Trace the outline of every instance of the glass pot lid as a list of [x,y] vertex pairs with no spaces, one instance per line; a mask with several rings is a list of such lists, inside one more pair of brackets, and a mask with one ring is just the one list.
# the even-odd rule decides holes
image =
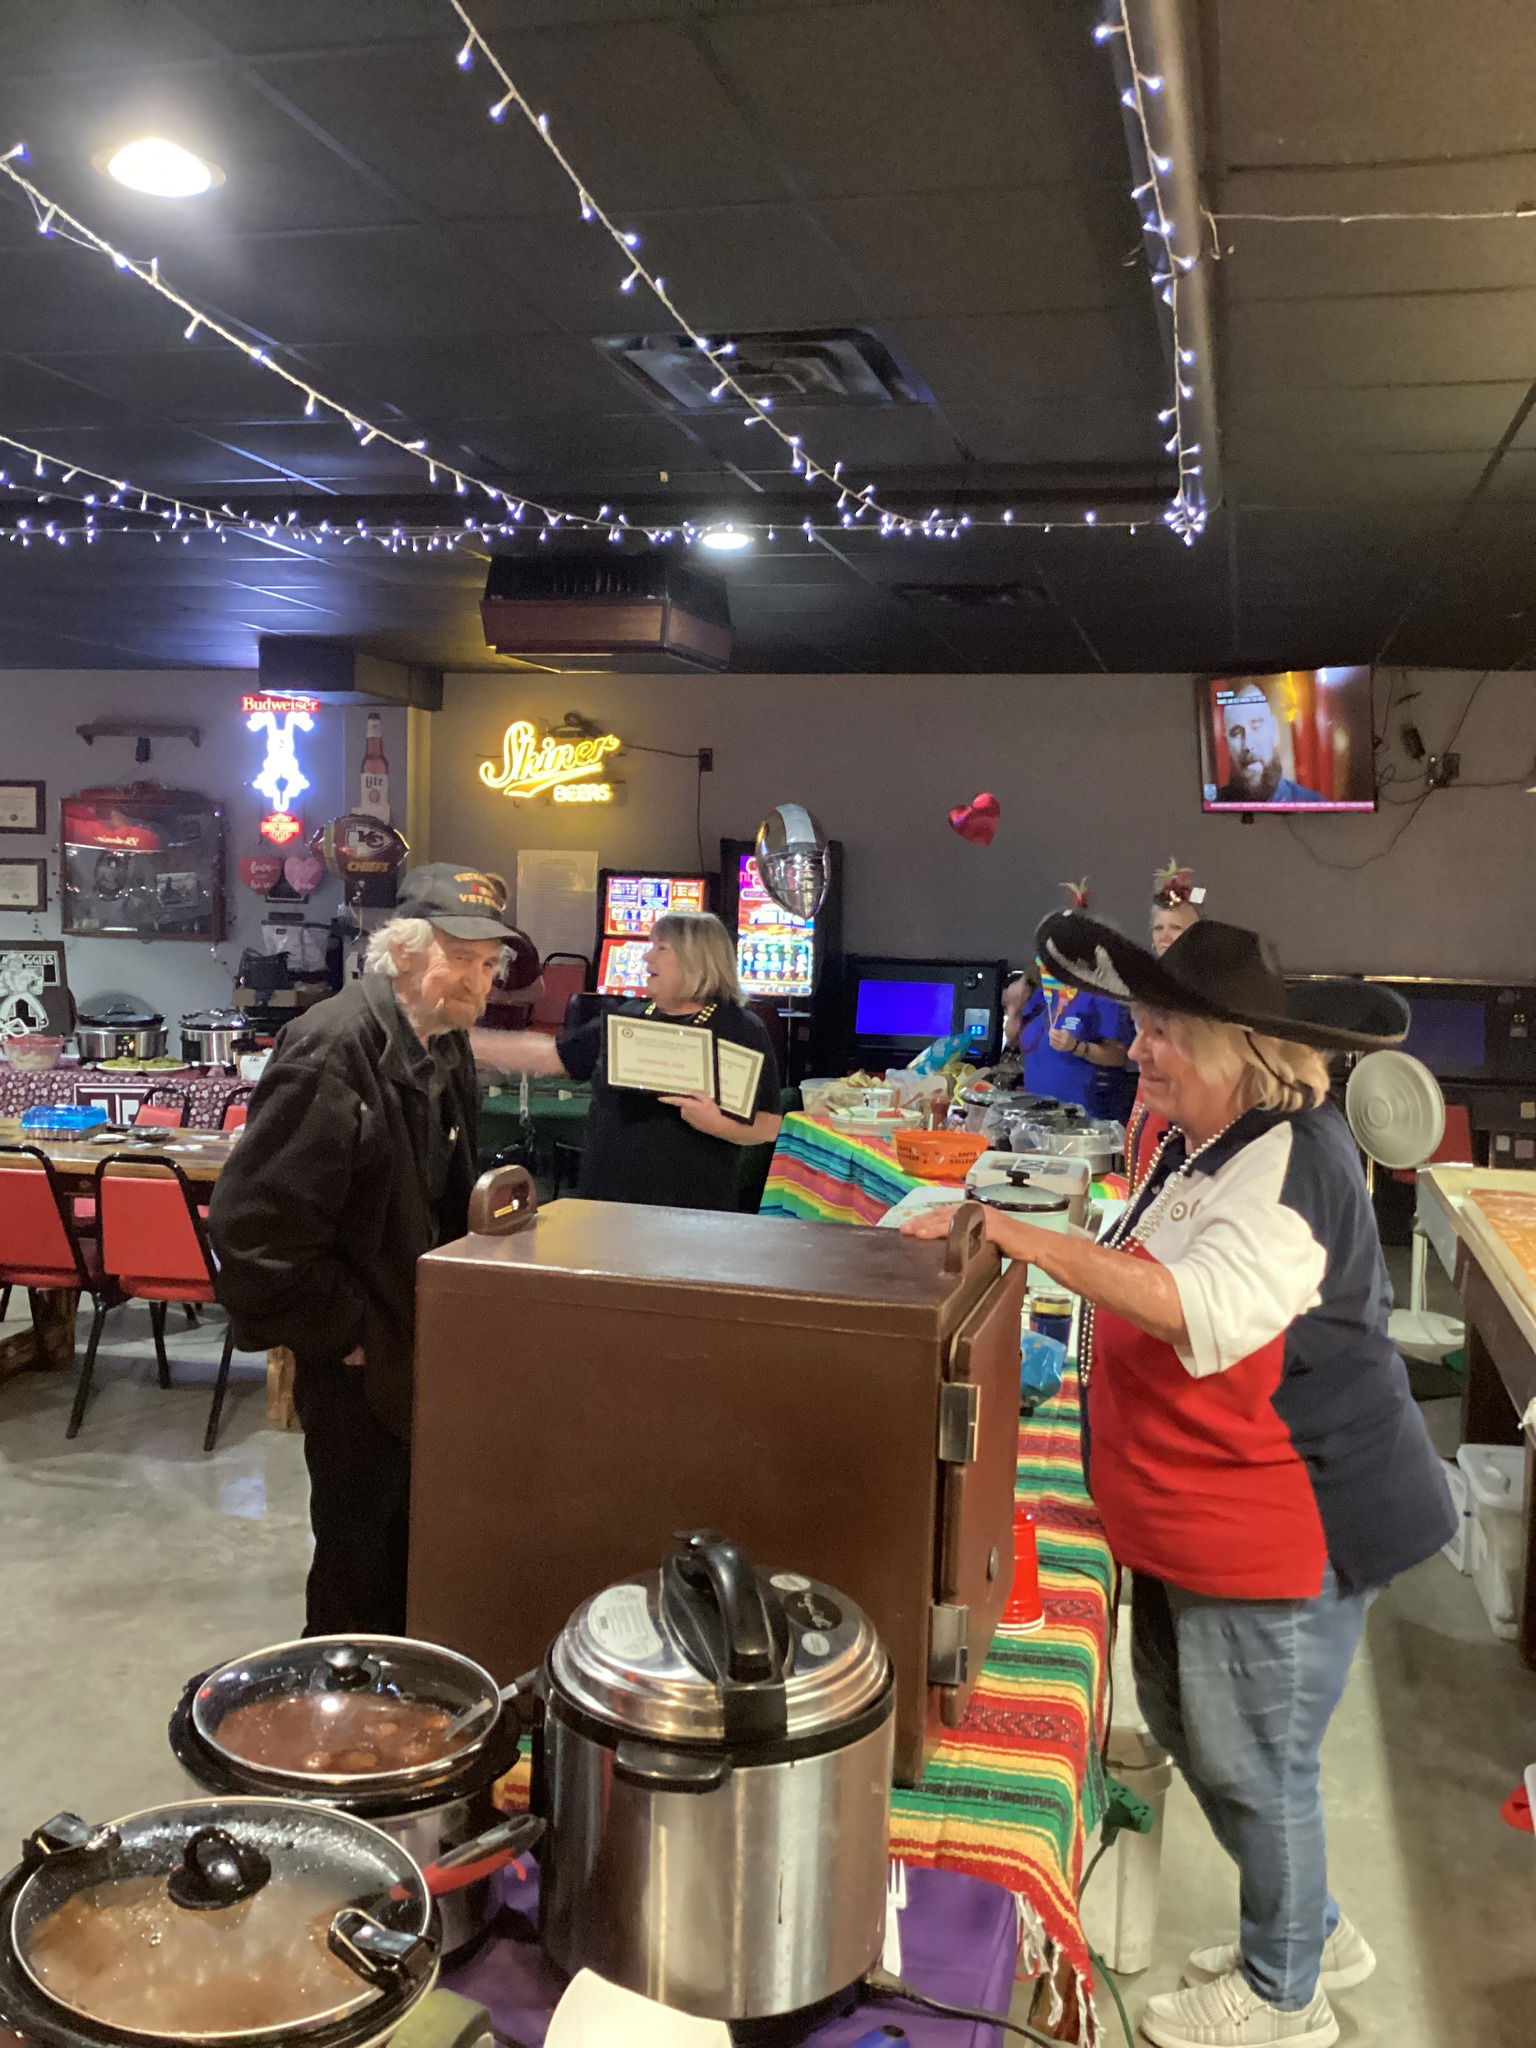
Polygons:
[[181,1021],[182,1028],[190,1030],[229,1030],[244,1031],[249,1029],[245,1013],[232,1009],[209,1009],[183,1014]]
[[323,1785],[374,1792],[396,1786],[405,1791],[466,1763],[497,1726],[502,1702],[495,1682],[483,1668],[446,1648],[407,1639],[378,1636],[312,1638],[262,1649],[213,1671],[197,1685],[190,1714],[195,1734],[242,1776],[263,1784]]
[[437,1954],[426,1934],[430,1905],[421,1872],[398,1842],[366,1823],[329,1809],[273,1800],[227,1799],[156,1808],[98,1827],[64,1813],[35,1832],[23,1846],[24,1879],[14,1901],[9,1932],[12,1953],[43,1997],[81,2018],[120,2034],[169,2042],[272,2038],[414,1999],[431,1981]]
[[155,1028],[163,1024],[163,1016],[133,1002],[123,1001],[109,1003],[93,1010],[82,1010],[79,1014],[79,1022],[88,1027],[125,1030]]
[[549,1670],[559,1693],[626,1734],[648,1735],[668,1742],[751,1743],[808,1738],[827,1733],[876,1702],[889,1682],[889,1660],[868,1618],[842,1594],[795,1571],[756,1571],[734,1544],[712,1531],[681,1536],[659,1571],[637,1575],[583,1602],[551,1648]]

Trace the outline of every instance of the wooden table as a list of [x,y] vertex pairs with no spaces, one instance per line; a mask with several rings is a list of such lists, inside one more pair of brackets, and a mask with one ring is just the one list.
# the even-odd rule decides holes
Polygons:
[[1536,1433],[1536,1279],[1521,1268],[1465,1198],[1475,1190],[1507,1190],[1536,1196],[1536,1174],[1517,1170],[1441,1167],[1420,1170],[1417,1179],[1419,1221],[1444,1264],[1453,1264],[1466,1324],[1465,1369],[1462,1400],[1461,1441],[1526,1445],[1525,1570],[1519,1617],[1519,1648],[1524,1665],[1536,1670]]
[[[100,1162],[117,1150],[173,1159],[196,1189],[213,1186],[241,1134],[188,1129],[157,1132],[153,1144],[120,1136],[113,1142],[46,1136],[22,1129],[17,1119],[0,1119],[0,1144],[34,1144],[50,1161],[70,1196],[91,1194]],[[77,1294],[65,1292],[39,1294],[33,1329],[17,1332],[0,1347],[0,1377],[21,1370],[65,1369],[74,1363]],[[293,1357],[286,1349],[268,1352],[267,1420],[271,1427],[297,1429],[292,1400]]]

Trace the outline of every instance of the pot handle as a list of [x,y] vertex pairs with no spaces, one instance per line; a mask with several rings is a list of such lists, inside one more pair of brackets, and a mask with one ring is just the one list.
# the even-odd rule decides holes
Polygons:
[[64,1858],[90,1855],[114,1844],[117,1838],[114,1828],[90,1825],[77,1815],[67,1811],[57,1814],[27,1837],[23,1843],[21,1860],[25,1869],[36,1870],[44,1864]]
[[252,1843],[243,1842],[225,1828],[209,1826],[196,1830],[186,1841],[181,1864],[169,1875],[166,1892],[177,1906],[194,1911],[223,1909],[240,1902],[261,1890],[271,1880],[271,1860]]
[[526,1168],[515,1164],[494,1168],[479,1178],[471,1194],[468,1212],[468,1227],[471,1234],[479,1236],[509,1235],[534,1223],[537,1211],[537,1199],[534,1182]]
[[738,1684],[759,1684],[779,1676],[773,1629],[762,1588],[752,1567],[738,1546],[716,1531],[694,1531],[678,1537],[662,1568],[662,1605],[687,1647],[704,1652],[715,1669],[709,1675]]
[[515,1860],[539,1841],[545,1830],[545,1821],[537,1815],[522,1814],[501,1824],[439,1856],[422,1874],[429,1894],[436,1899],[480,1881]]
[[616,1780],[647,1792],[670,1792],[698,1795],[714,1791],[724,1782],[732,1766],[724,1752],[708,1753],[668,1749],[643,1740],[620,1740],[614,1751],[613,1775]]
[[956,1206],[946,1237],[942,1270],[948,1274],[961,1273],[979,1253],[985,1242],[985,1219],[981,1204],[967,1200]]
[[322,1652],[321,1669],[316,1675],[318,1687],[325,1692],[373,1690],[381,1675],[381,1666],[356,1644],[336,1644]]
[[329,1949],[364,1981],[383,1990],[409,1985],[423,1974],[423,1963],[435,1953],[432,1943],[426,1936],[389,1928],[356,1907],[340,1909],[330,1924],[327,1938]]

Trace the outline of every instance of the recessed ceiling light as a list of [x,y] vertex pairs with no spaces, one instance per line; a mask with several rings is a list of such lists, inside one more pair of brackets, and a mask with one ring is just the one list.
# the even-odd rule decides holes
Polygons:
[[223,170],[178,144],[160,137],[144,137],[128,143],[97,159],[98,168],[122,185],[140,193],[167,198],[196,197],[225,182]]
[[714,552],[735,553],[750,549],[755,543],[752,535],[727,524],[707,529],[699,536],[699,545]]

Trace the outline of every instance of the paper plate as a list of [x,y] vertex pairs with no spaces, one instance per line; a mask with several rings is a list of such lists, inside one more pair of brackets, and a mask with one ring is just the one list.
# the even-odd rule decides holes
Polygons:
[[1440,1145],[1445,1129],[1445,1102],[1438,1083],[1425,1064],[1397,1050],[1380,1050],[1362,1057],[1350,1073],[1346,1089],[1346,1114],[1357,1143],[1376,1163],[1393,1170],[1410,1169],[1424,1164]]

